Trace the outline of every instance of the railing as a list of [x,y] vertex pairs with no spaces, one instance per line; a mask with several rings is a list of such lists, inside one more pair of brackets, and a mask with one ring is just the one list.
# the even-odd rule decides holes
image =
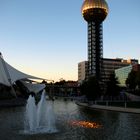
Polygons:
[[108,106],[117,107],[132,108],[140,108],[140,101],[108,101],[110,100],[103,101],[97,100],[95,101],[81,100],[81,102],[84,102],[90,105],[95,105]]

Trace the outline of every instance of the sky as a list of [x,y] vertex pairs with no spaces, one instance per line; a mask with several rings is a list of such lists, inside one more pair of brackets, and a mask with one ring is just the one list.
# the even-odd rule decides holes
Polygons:
[[[78,80],[78,62],[87,60],[87,24],[84,20],[81,13],[81,7],[84,0],[54,0],[56,1],[48,0],[0,0],[0,51],[3,55],[4,59],[11,65],[17,69],[25,73],[36,76],[52,80],[58,81],[62,78],[66,80]],[[106,0],[108,4],[109,8],[109,13],[106,19],[103,23],[103,57],[108,58],[140,59],[140,0]]]

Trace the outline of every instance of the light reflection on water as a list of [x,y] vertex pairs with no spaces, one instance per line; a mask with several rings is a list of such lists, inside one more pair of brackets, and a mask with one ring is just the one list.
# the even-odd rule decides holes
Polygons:
[[80,121],[76,120],[77,121],[70,121],[70,125],[75,126],[87,128],[98,129],[96,128],[100,128],[103,126],[95,122],[84,121]]
[[[24,130],[24,117],[25,107],[12,108],[6,109],[0,109],[0,134],[1,140],[127,140],[139,140],[140,138],[140,116],[139,114],[117,113],[119,112],[97,111],[92,111],[80,109],[79,108],[75,103],[71,101],[55,100],[53,106],[55,112],[56,118],[56,125],[59,132],[51,134],[45,134],[27,135],[20,133],[20,132]],[[96,126],[94,127],[92,129],[92,126]]]

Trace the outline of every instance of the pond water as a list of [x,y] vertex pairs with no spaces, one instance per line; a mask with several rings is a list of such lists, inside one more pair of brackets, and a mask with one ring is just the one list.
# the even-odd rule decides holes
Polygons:
[[95,111],[85,110],[76,105],[74,101],[55,100],[52,105],[53,105],[54,112],[56,121],[56,127],[58,131],[55,133],[47,133],[27,134],[23,133],[24,129],[24,124],[26,108],[25,107],[5,108],[0,108],[0,140],[140,140],[140,115],[138,114],[121,113],[117,112],[105,111]]

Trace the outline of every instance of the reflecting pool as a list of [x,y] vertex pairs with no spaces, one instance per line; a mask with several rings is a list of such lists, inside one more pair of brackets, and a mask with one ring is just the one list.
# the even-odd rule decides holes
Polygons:
[[55,133],[47,133],[27,134],[23,133],[24,129],[24,125],[25,113],[26,109],[25,107],[5,108],[4,109],[0,108],[0,139],[3,140],[139,140],[140,138],[140,115],[138,114],[121,113],[117,112],[105,111],[95,111],[85,110],[76,105],[74,101],[55,100],[52,105],[54,105],[52,107],[54,110],[56,122],[56,126],[58,131]]

